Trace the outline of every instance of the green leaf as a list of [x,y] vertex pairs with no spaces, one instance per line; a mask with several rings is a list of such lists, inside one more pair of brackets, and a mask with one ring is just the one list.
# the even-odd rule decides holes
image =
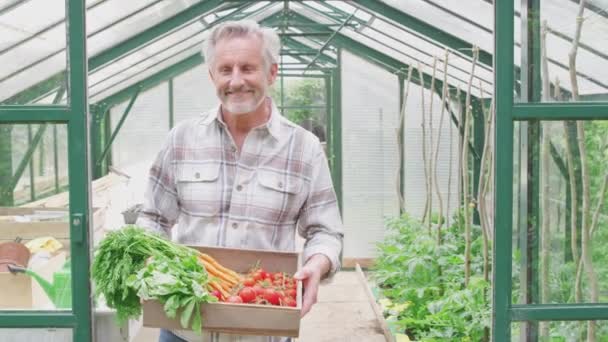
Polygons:
[[169,299],[165,302],[164,306],[164,310],[168,317],[171,318],[175,318],[177,310],[179,307],[179,299],[177,295],[173,295],[169,297]]
[[194,300],[190,300],[187,305],[183,310],[181,316],[180,323],[183,329],[184,328],[188,328],[190,320],[191,317],[195,306],[195,302]]
[[196,303],[195,308],[195,310],[192,325],[192,329],[195,333],[200,334],[202,333],[202,322],[201,311],[201,307],[200,303]]

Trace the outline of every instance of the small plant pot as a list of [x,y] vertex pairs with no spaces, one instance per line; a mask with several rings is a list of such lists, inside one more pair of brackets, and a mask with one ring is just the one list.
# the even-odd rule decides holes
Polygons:
[[14,242],[7,242],[0,244],[0,272],[9,272],[8,265],[12,264],[23,267],[27,267],[30,256],[30,252],[28,248],[24,245],[20,243]]
[[139,213],[140,209],[141,211],[142,204],[137,204],[130,207],[124,211],[122,213],[125,224],[135,224],[137,220]]
[[135,224],[137,220],[139,212],[134,212],[126,211],[122,213],[125,225],[126,224]]

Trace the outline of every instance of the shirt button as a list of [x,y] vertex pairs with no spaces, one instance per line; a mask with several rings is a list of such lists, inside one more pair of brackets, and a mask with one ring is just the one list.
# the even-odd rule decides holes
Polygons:
[[236,189],[237,191],[241,191],[243,189],[242,185],[237,185]]
[[238,223],[234,222],[231,224],[232,228],[236,229],[238,227]]
[[278,182],[278,186],[279,188],[283,188],[283,183],[282,182]]
[[194,176],[195,176],[196,179],[200,178],[200,173],[198,172],[196,172]]

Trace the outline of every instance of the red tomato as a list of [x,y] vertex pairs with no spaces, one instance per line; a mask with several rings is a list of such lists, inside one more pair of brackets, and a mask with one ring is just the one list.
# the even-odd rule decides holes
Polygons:
[[233,296],[235,295],[228,297],[228,300],[227,298],[226,302],[231,303],[243,303],[243,300],[238,296]]
[[261,279],[268,279],[269,275],[270,274],[263,269],[261,267],[258,271],[260,275]]
[[255,281],[259,281],[264,279],[264,274],[263,274],[259,271],[257,271],[250,275]]
[[255,291],[256,296],[263,296],[263,295],[265,291],[264,287],[258,284],[257,284],[253,286],[253,290]]
[[243,285],[246,286],[250,287],[255,285],[256,281],[253,277],[248,277],[243,281]]
[[251,287],[245,287],[239,291],[239,295],[243,302],[245,303],[249,303],[253,302],[256,298],[256,291]]
[[286,296],[282,298],[281,301],[282,306],[296,307],[297,304],[295,299],[292,298],[288,296]]
[[291,288],[292,289],[287,289],[285,292],[287,296],[292,298],[295,299],[297,295],[297,291],[295,289]]
[[263,296],[264,299],[273,305],[279,305],[280,303],[280,295],[273,289],[269,288],[268,290],[267,288]]

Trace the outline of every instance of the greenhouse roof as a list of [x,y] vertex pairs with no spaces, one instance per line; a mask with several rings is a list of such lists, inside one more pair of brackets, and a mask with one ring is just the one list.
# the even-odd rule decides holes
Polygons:
[[[339,47],[350,50],[391,72],[406,75],[410,66],[422,70],[427,87],[433,74],[437,80],[443,80],[445,51],[449,51],[446,80],[451,87],[465,89],[472,69],[473,51],[479,49],[478,62],[475,68],[471,94],[480,97],[491,97],[493,89],[492,52],[493,48],[493,6],[490,0],[461,1],[435,0],[268,1],[181,0],[177,1],[145,0],[88,0],[87,5],[87,43],[89,59],[89,94],[91,103],[97,103],[147,82],[169,78],[202,63],[201,46],[212,27],[223,21],[250,18],[276,28],[282,37],[281,72],[286,75],[320,75],[337,65]],[[39,103],[65,103],[65,94],[66,42],[65,11],[64,0],[9,0],[0,2],[0,99],[5,104]],[[589,1],[585,16],[584,33],[581,37],[577,59],[578,86],[580,95],[606,94],[608,90],[608,68],[596,68],[608,58],[608,0]],[[568,57],[574,33],[578,1],[543,0],[541,4],[541,19],[547,22],[548,31],[546,47],[549,62],[548,69],[552,80],[559,79],[563,90],[570,91]],[[516,35],[515,60],[519,61],[521,42],[519,32],[521,9],[516,8]],[[418,83],[419,76],[415,71],[412,78]]]

